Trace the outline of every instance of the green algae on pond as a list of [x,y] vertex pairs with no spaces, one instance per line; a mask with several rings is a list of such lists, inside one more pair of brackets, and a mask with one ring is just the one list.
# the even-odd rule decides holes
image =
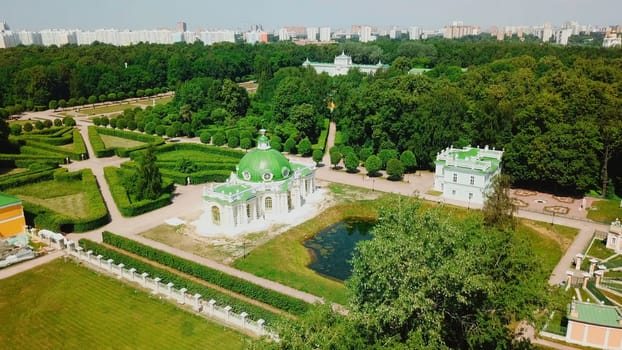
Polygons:
[[372,238],[370,231],[374,223],[369,221],[350,220],[346,220],[337,223],[317,233],[311,238],[304,241],[304,246],[309,249],[313,257],[312,262],[307,266],[320,274],[339,280],[343,281],[347,279],[351,276],[352,270],[351,260],[353,256],[354,248],[358,242],[368,240]]

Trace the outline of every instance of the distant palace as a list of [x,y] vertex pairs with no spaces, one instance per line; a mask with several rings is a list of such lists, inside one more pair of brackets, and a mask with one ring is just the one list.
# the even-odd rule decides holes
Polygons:
[[313,67],[317,73],[320,74],[326,72],[329,76],[346,75],[350,69],[357,69],[364,73],[371,74],[375,74],[378,69],[385,69],[389,68],[389,65],[380,63],[380,61],[375,65],[353,64],[351,56],[347,56],[343,51],[342,54],[334,58],[334,63],[324,63],[312,62],[307,59],[302,64],[303,67]]

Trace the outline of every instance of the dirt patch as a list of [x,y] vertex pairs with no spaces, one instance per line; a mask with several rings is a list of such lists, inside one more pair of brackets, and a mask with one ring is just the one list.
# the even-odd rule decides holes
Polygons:
[[543,236],[547,237],[553,240],[561,247],[563,251],[566,251],[568,247],[569,247],[573,240],[562,236],[553,230],[554,229],[544,227],[533,223],[523,219],[522,223],[526,226],[536,231]]

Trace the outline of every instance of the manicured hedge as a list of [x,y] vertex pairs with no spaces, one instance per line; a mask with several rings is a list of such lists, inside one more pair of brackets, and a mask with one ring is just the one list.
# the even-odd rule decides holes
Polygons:
[[54,169],[47,169],[38,171],[13,174],[14,175],[3,176],[0,180],[0,191],[10,188],[17,187],[27,184],[50,180],[52,180],[54,176]]
[[53,231],[68,232],[83,232],[92,230],[102,226],[110,222],[110,218],[104,202],[99,191],[95,177],[90,169],[85,169],[77,172],[66,174],[61,174],[62,171],[67,172],[66,169],[51,170],[52,178],[57,178],[61,181],[81,181],[83,190],[87,195],[89,209],[89,213],[88,217],[82,218],[73,217],[57,213],[45,207],[25,201],[23,203],[26,214],[34,217],[34,222],[36,227],[48,229]]
[[249,314],[249,318],[254,320],[263,319],[272,324],[282,317],[257,306],[249,304],[224,293],[195,282],[191,281],[176,274],[139,260],[95,242],[85,239],[80,239],[79,244],[85,251],[92,250],[94,255],[102,255],[104,259],[113,259],[115,264],[123,263],[128,268],[135,268],[139,274],[145,272],[152,278],[160,278],[162,283],[174,283],[175,289],[186,288],[190,294],[200,293],[203,300],[209,301],[211,299],[216,300],[218,305],[222,306],[227,305],[231,306],[233,312],[238,313],[245,312]]
[[69,150],[65,148],[60,147],[48,144],[48,143],[30,140],[26,140],[26,145],[21,148],[22,149],[29,146],[29,147],[38,149],[42,151],[46,151],[56,153],[54,154],[59,154],[74,160],[81,160],[80,152],[79,154],[73,150]]
[[323,123],[323,128],[318,139],[318,143],[313,145],[311,149],[316,149],[325,150],[326,142],[327,142],[328,132],[330,121],[328,118],[325,118]]
[[[110,189],[114,201],[117,207],[123,216],[129,217],[134,216],[160,208],[170,204],[172,199],[172,193],[165,193],[155,200],[145,200],[132,203],[129,197],[121,179],[118,173],[118,168],[114,167],[104,167],[104,175]],[[170,185],[165,184],[166,190],[171,190],[169,187]]]
[[95,157],[100,158],[105,157],[109,157],[114,155],[114,149],[107,149],[97,130],[95,126],[88,126],[88,132],[89,140],[93,149]]
[[64,157],[57,155],[51,156],[46,151],[46,155],[30,154],[0,154],[0,161],[14,161],[16,166],[21,167],[28,167],[28,165],[35,162],[39,162],[55,164],[60,164],[64,163]]
[[221,155],[238,159],[241,159],[245,153],[241,151],[225,148],[201,144],[193,143],[170,143],[157,147],[155,151],[157,155],[159,153],[168,152],[182,150],[193,150],[197,151],[204,152],[211,154]]
[[124,237],[105,231],[102,238],[104,242],[119,248],[141,256],[193,276],[273,306],[296,315],[301,315],[309,309],[309,304],[300,300],[262,287],[242,279],[229,275],[225,273],[148,246]]
[[83,154],[85,155],[85,159],[89,157],[88,156],[87,149],[79,129],[75,128],[77,129],[73,129],[73,137],[74,151],[78,154]]
[[164,143],[163,138],[156,136],[130,131],[109,128],[99,127],[95,127],[98,133],[132,140],[143,142],[156,145]]
[[164,168],[160,168],[160,172],[163,177],[169,178],[177,184],[186,185],[187,183],[187,178],[189,177],[192,184],[197,184],[211,182],[224,182],[228,179],[230,175],[233,170],[207,170],[195,172],[188,174],[180,172],[175,170]]
[[46,143],[50,145],[58,146],[67,144],[71,143],[73,138],[72,133],[72,127],[58,127],[22,134],[16,138],[24,142],[29,141],[36,141]]

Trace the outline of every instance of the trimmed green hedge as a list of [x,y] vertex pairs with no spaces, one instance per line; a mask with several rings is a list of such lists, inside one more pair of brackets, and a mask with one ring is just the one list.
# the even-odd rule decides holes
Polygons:
[[247,312],[250,318],[256,320],[261,318],[272,324],[276,321],[282,319],[282,317],[257,306],[249,304],[224,293],[195,282],[191,281],[176,274],[139,260],[95,242],[85,239],[80,239],[79,244],[85,251],[92,250],[94,255],[101,255],[106,259],[113,259],[115,264],[123,263],[128,268],[135,268],[138,273],[146,272],[153,278],[157,277],[161,279],[161,283],[174,283],[176,289],[187,288],[189,294],[197,293],[202,295],[203,300],[215,299],[220,306],[227,305],[232,306],[232,311],[238,313]]
[[100,158],[105,157],[109,157],[114,155],[114,149],[107,149],[97,130],[95,126],[88,126],[88,132],[89,140],[93,149],[95,157]]
[[195,143],[170,143],[157,147],[155,151],[156,155],[160,153],[166,152],[186,150],[193,150],[203,152],[210,154],[214,154],[219,155],[240,159],[244,156],[245,153],[241,151],[226,148],[214,146]]
[[56,127],[58,128],[53,128],[30,132],[31,133],[26,133],[16,137],[19,140],[23,142],[33,141],[42,142],[51,145],[58,146],[67,144],[71,143],[73,139],[72,132],[73,127]]
[[[172,193],[163,193],[158,199],[152,200],[145,200],[133,203],[131,201],[120,177],[118,173],[118,168],[114,167],[104,167],[104,175],[110,189],[114,201],[117,207],[123,216],[129,217],[134,216],[160,208],[170,204],[172,200]],[[164,186],[168,188],[166,189],[171,191],[172,184]]]
[[320,135],[318,139],[318,143],[313,145],[311,149],[316,149],[325,150],[327,140],[330,121],[330,119],[326,118],[325,118],[323,123],[323,127],[321,131]]
[[0,191],[10,188],[17,187],[27,184],[50,180],[54,178],[55,169],[47,169],[31,172],[26,172],[0,177]]
[[26,154],[0,154],[0,161],[11,161],[15,162],[15,165],[19,167],[28,167],[28,165],[32,163],[39,162],[54,164],[56,165],[64,163],[64,158],[60,156],[56,155],[52,156],[48,155]]
[[[61,172],[67,172],[66,168],[50,171],[53,178],[59,181],[82,181],[82,187],[87,195],[89,210],[89,216],[84,218],[73,217],[57,213],[45,207],[25,201],[23,202],[24,210],[28,216],[34,216],[34,226],[60,232],[83,232],[92,230],[100,227],[110,222],[110,218],[104,202],[99,190],[95,177],[90,169],[84,169],[77,172],[65,174],[61,174]],[[50,180],[49,177],[44,180]],[[42,181],[43,177],[38,180]]]
[[[108,157],[114,155],[121,157],[129,157],[134,152],[142,150],[146,148],[150,145],[159,145],[165,142],[163,139],[159,137],[135,132],[101,127],[89,126],[88,129],[89,138],[96,157]],[[100,134],[113,136],[147,143],[144,145],[128,148],[123,148],[115,147],[107,148],[99,135]]]
[[88,154],[86,146],[79,129],[75,128],[72,133],[73,133],[73,137],[74,151],[75,152],[80,155],[83,154],[85,155],[85,159],[88,158]]
[[145,245],[127,238],[105,231],[102,236],[104,242],[119,248],[141,256],[193,276],[254,299],[281,309],[295,315],[302,315],[308,310],[310,305],[303,301],[262,287],[242,279],[168,253]]
[[65,148],[60,147],[48,144],[48,143],[30,140],[26,140],[26,146],[21,147],[22,150],[24,147],[28,147],[35,148],[40,150],[54,153],[64,155],[64,156],[74,160],[81,160],[80,152],[79,154],[73,150],[69,150]]

